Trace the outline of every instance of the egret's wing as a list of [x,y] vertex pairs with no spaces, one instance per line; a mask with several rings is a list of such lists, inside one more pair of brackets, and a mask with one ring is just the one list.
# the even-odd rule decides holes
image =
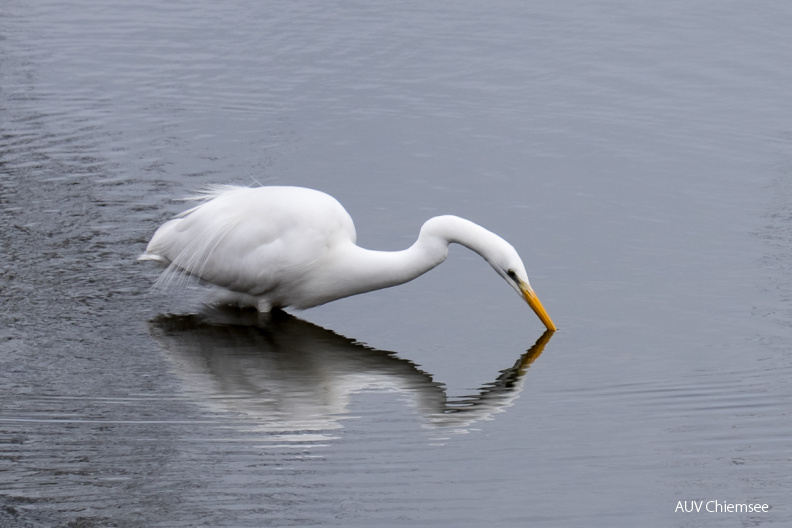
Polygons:
[[323,193],[287,187],[267,187],[256,189],[223,187],[198,198],[208,200],[163,225],[152,238],[146,253],[171,264],[158,282],[160,286],[170,284],[176,276],[191,275],[227,289],[252,295],[259,295],[291,280],[296,280],[323,259],[336,240],[354,240],[355,232],[351,218],[335,200]]

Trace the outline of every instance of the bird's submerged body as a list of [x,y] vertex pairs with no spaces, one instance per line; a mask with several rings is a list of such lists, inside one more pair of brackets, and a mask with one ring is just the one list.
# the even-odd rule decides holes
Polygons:
[[261,311],[292,306],[299,309],[308,308],[346,297],[407,282],[433,268],[446,259],[449,243],[459,243],[479,253],[526,299],[549,329],[556,329],[544,310],[530,288],[522,262],[513,247],[501,238],[472,222],[453,216],[434,217],[425,223],[416,242],[408,249],[393,252],[367,250],[357,246],[354,223],[342,205],[332,197],[320,191],[296,187],[266,186],[257,188],[223,186],[213,188],[196,197],[201,203],[162,225],[153,236],[140,260],[154,260],[168,266],[160,280],[165,282],[182,275],[194,276],[220,293],[219,302],[255,306]]

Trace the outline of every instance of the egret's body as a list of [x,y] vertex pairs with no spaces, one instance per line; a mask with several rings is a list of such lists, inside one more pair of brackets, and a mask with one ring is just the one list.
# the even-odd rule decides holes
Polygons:
[[548,329],[555,330],[554,325],[531,288],[522,262],[513,247],[500,237],[470,221],[454,216],[440,216],[429,219],[422,227],[417,242],[403,251],[372,251],[357,246],[354,222],[341,204],[325,193],[307,188],[270,186],[255,188],[224,186],[214,188],[199,197],[202,203],[162,225],[153,236],[140,260],[155,260],[168,266],[168,272],[192,275],[222,290],[228,303],[256,306],[262,312],[290,306],[301,309],[317,306],[334,300],[407,282],[434,268],[446,259],[449,243],[458,243],[478,253],[526,299]]

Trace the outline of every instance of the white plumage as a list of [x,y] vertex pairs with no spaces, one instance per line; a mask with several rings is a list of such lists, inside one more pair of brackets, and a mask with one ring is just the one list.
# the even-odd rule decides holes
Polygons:
[[513,247],[500,237],[470,221],[454,216],[431,217],[422,227],[418,239],[410,248],[400,251],[374,251],[357,247],[354,223],[342,205],[331,196],[316,190],[296,187],[268,186],[253,188],[233,186],[216,186],[193,198],[201,203],[162,225],[153,236],[140,260],[155,260],[168,267],[159,281],[164,284],[182,275],[193,276],[223,292],[223,302],[254,306],[264,312],[290,306],[300,309],[316,306],[341,298],[408,282],[445,261],[450,243],[458,243],[478,253],[526,300],[549,330],[556,329],[530,286],[522,261]]

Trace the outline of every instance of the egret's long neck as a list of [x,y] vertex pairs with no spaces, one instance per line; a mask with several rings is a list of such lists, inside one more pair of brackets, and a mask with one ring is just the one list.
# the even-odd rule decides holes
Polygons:
[[432,218],[425,222],[415,243],[407,249],[400,251],[377,251],[365,249],[352,245],[347,248],[336,269],[330,272],[331,276],[340,298],[405,283],[431,270],[447,258],[449,243],[458,243],[478,253],[489,261],[487,248],[496,240],[503,243],[503,239],[473,222],[454,216],[441,216]]

